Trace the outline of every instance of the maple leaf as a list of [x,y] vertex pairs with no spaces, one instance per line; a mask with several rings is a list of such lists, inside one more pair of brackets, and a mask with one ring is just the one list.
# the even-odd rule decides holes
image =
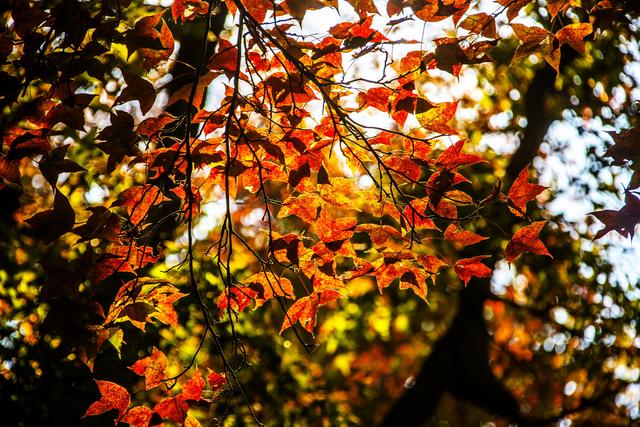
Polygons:
[[[20,180],[19,160],[10,160],[4,155],[0,155],[0,179],[11,183],[18,184]],[[5,184],[0,181],[0,189],[4,188]]]
[[145,389],[148,390],[158,386],[162,384],[164,379],[166,378],[165,371],[167,367],[168,361],[163,352],[154,347],[151,356],[146,357],[137,361],[131,366],[128,368],[137,374],[145,377]]
[[315,225],[316,232],[318,236],[323,242],[327,243],[347,240],[353,236],[357,222],[357,218],[353,217],[348,217],[333,219],[327,211],[326,209],[322,209],[318,220]]
[[392,237],[396,238],[400,240],[404,240],[402,233],[395,228],[391,226],[387,225],[371,224],[359,224],[356,228],[356,232],[364,232],[368,234],[374,244],[378,246],[383,245],[388,242],[389,238]]
[[321,292],[314,292],[310,295],[299,299],[288,309],[281,329],[280,334],[293,325],[297,320],[303,327],[303,328],[313,335],[313,332],[316,322],[317,311],[320,306],[344,296],[335,290],[328,290]]
[[[429,218],[425,212],[429,204],[429,200],[426,198],[412,200],[409,205],[407,205],[403,211],[403,215],[402,219],[409,221],[409,227],[413,227],[417,229],[438,229],[433,220]],[[377,241],[372,238],[375,243]]]
[[497,34],[496,29],[495,18],[492,16],[482,12],[470,15],[469,15],[460,23],[460,27],[465,29],[471,32],[482,35],[489,38],[495,38]]
[[143,115],[147,113],[152,107],[156,98],[156,92],[152,83],[145,79],[137,75],[124,70],[123,73],[124,79],[127,85],[115,101],[113,105],[117,105],[131,101],[138,101]]
[[472,277],[484,278],[491,276],[492,270],[480,261],[490,257],[489,255],[482,255],[469,258],[461,259],[456,262],[453,267],[455,272],[464,283],[466,286]]
[[178,397],[169,397],[163,400],[154,406],[154,411],[163,418],[168,419],[179,424],[183,423],[186,418],[189,407],[187,402],[183,399],[181,395],[176,396]]
[[96,140],[105,141],[97,144],[98,148],[109,155],[107,168],[109,172],[113,171],[118,163],[119,163],[128,155],[136,155],[140,152],[136,144],[139,136],[133,131],[134,125],[134,121],[132,116],[124,111],[116,110],[112,110],[110,117],[110,125],[105,128],[96,136]]
[[488,238],[467,230],[462,229],[458,226],[454,224],[450,224],[445,231],[444,236],[445,239],[467,246],[476,244]]
[[180,299],[186,296],[186,294],[180,292],[175,286],[170,285],[166,285],[156,287],[146,295],[145,299],[151,304],[151,306],[156,310],[150,314],[150,318],[154,318],[167,325],[178,326],[178,317],[173,304]]
[[522,43],[516,50],[512,59],[512,64],[518,60],[534,53],[542,53],[547,61],[558,71],[560,50],[558,49],[553,49],[552,42],[553,36],[550,32],[543,28],[534,26],[530,27],[522,24],[510,24],[513,30]]
[[358,13],[361,18],[366,17],[370,14],[379,14],[378,10],[373,0],[346,0],[354,9]]
[[170,199],[167,198],[162,194],[160,189],[154,185],[148,184],[137,186],[124,190],[120,195],[118,201],[113,205],[125,207],[132,224],[136,225],[140,224],[147,215],[149,211],[152,207]]
[[442,103],[433,105],[427,102],[430,105],[425,107],[424,111],[416,112],[416,118],[423,128],[427,130],[445,135],[456,135],[458,132],[448,124],[454,117],[457,109],[458,103],[457,101],[449,103]]
[[242,281],[257,292],[255,298],[256,304],[256,308],[264,304],[266,301],[278,296],[289,298],[295,298],[292,282],[285,277],[278,277],[270,272],[265,273],[258,273]]
[[544,255],[552,257],[543,243],[538,236],[547,221],[538,221],[522,228],[515,233],[506,248],[506,256],[507,262],[511,263],[522,253],[527,252],[538,255]]
[[509,206],[510,211],[516,215],[521,217],[526,214],[526,204],[548,188],[537,184],[529,184],[529,175],[528,171],[529,165],[527,165],[519,174],[509,190],[507,197],[513,206]]
[[605,228],[602,229],[596,234],[595,239],[599,239],[611,231],[615,231],[625,238],[630,236],[633,238],[635,231],[635,227],[640,221],[640,198],[633,193],[627,190],[625,197],[625,205],[619,210],[604,210],[590,213],[604,224]]
[[477,164],[475,163],[486,162],[486,160],[479,156],[471,154],[462,153],[464,142],[464,140],[460,140],[453,144],[440,154],[437,160],[437,163],[445,167],[446,169],[451,170],[459,166]]
[[447,266],[448,264],[436,256],[430,255],[418,255],[416,259],[423,267],[427,273],[432,274],[436,274],[440,268]]
[[640,127],[636,127],[620,132],[609,132],[614,141],[614,145],[608,148],[604,156],[607,157],[612,157],[614,165],[623,166],[630,162],[636,163],[640,161],[640,146],[638,142],[640,139]]
[[118,410],[118,415],[115,424],[117,424],[117,420],[123,417],[130,403],[130,396],[127,390],[120,385],[109,381],[97,380],[95,381],[101,395],[99,400],[95,402],[88,408],[83,417],[99,415],[112,410]]
[[207,368],[208,370],[207,381],[214,392],[217,392],[225,388],[228,382],[224,373],[220,374]]
[[56,190],[54,198],[54,204],[52,209],[37,213],[26,221],[33,229],[38,238],[42,240],[45,244],[49,244],[68,232],[72,231],[75,221],[75,212],[71,206],[66,196],[60,191]]
[[219,316],[222,318],[227,310],[238,311],[240,312],[247,308],[255,299],[259,294],[259,292],[247,286],[243,287],[234,286],[229,290],[224,292],[217,298],[217,304],[219,311]]
[[470,3],[468,0],[422,0],[418,1],[414,0],[409,0],[409,4],[417,17],[427,22],[437,22],[452,17],[455,25],[469,7]]
[[182,397],[186,400],[192,400],[197,401],[202,398],[202,393],[205,387],[205,381],[200,372],[197,368],[196,368],[193,376],[183,384],[181,393]]
[[592,33],[593,29],[591,23],[572,23],[562,28],[556,32],[556,37],[560,44],[569,44],[572,48],[581,53],[585,54],[585,43],[584,38],[588,35]]
[[72,172],[85,171],[85,169],[73,161],[65,158],[69,145],[63,145],[52,150],[43,156],[39,163],[39,167],[43,175],[54,190],[55,190],[59,175],[64,172]]
[[427,286],[426,282],[428,275],[422,270],[418,268],[410,268],[400,276],[399,289],[411,289],[415,294],[426,302],[427,300]]
[[499,4],[507,8],[507,16],[509,21],[511,21],[517,17],[521,9],[533,1],[531,0],[496,0]]
[[313,224],[318,214],[318,209],[321,205],[322,201],[316,194],[303,194],[298,197],[289,197],[284,203],[278,214],[278,218],[282,218],[291,215],[295,215],[309,224]]
[[122,422],[127,423],[132,427],[148,427],[151,420],[153,416],[153,412],[150,408],[142,406],[137,406],[128,410],[125,416],[123,417]]
[[547,0],[547,9],[552,18],[552,19],[573,5],[574,5],[578,2],[575,0]]

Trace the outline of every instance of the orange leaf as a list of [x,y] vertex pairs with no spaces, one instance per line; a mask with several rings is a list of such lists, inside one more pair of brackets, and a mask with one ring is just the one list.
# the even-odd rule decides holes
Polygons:
[[411,270],[398,262],[389,262],[388,264],[386,259],[382,258],[373,263],[374,267],[376,267],[373,273],[375,275],[378,286],[379,292],[382,293],[383,289],[387,287],[396,279],[402,276]]
[[123,387],[115,383],[107,381],[95,380],[101,395],[100,399],[92,404],[87,410],[83,417],[99,415],[111,410],[118,410],[118,418],[121,418],[125,413],[130,401],[130,396],[127,390]]
[[320,217],[315,225],[316,233],[323,242],[327,243],[347,240],[353,236],[357,222],[356,217],[348,217],[333,219],[327,211],[324,208],[320,213]]
[[468,16],[460,23],[460,27],[465,29],[471,32],[482,35],[489,38],[496,38],[496,26],[494,17],[485,13],[477,13]]
[[265,273],[258,273],[242,281],[253,289],[257,291],[256,299],[256,308],[264,304],[266,301],[278,296],[290,298],[295,298],[292,282],[286,278],[277,276],[270,272]]
[[153,411],[149,408],[142,406],[137,406],[130,409],[122,420],[122,422],[127,423],[132,427],[148,427],[152,417],[153,417]]
[[197,419],[190,415],[188,415],[185,420],[183,426],[184,427],[202,427],[201,423],[198,421],[197,420]]
[[521,24],[511,24],[511,26],[518,38],[523,42],[517,49],[512,59],[512,63],[524,57],[526,57],[534,53],[543,52],[543,53],[550,49],[551,34],[546,29],[539,27],[531,27]]
[[592,33],[593,29],[591,23],[574,23],[568,25],[556,32],[556,37],[561,45],[565,43],[569,44],[572,48],[581,53],[585,54],[585,45],[584,38],[588,35]]
[[147,390],[161,385],[163,381],[166,377],[165,372],[168,362],[166,357],[163,352],[159,351],[155,346],[153,349],[152,355],[136,361],[129,369],[130,369],[137,374],[145,377],[145,389]]
[[424,129],[445,135],[457,135],[458,132],[448,124],[454,117],[457,109],[458,101],[448,103],[443,103],[437,104],[423,112],[416,113],[416,118]]
[[524,216],[526,213],[526,203],[532,200],[546,189],[546,187],[539,185],[529,183],[528,164],[519,174],[509,190],[508,195],[508,199],[510,200],[514,207],[509,207],[512,213],[518,216]]
[[154,411],[163,418],[165,418],[180,424],[185,420],[189,407],[180,394],[176,397],[170,397],[155,405]]
[[438,229],[434,222],[428,216],[425,212],[429,204],[428,199],[424,198],[411,200],[410,205],[407,205],[403,211],[404,219],[409,222],[409,228],[424,229]]
[[483,158],[479,156],[471,154],[462,153],[462,149],[464,144],[464,140],[460,140],[441,153],[437,160],[437,163],[450,170],[458,166],[475,164],[486,161]]
[[547,0],[547,9],[552,18],[555,18],[558,14],[563,12],[571,6],[571,0]]
[[425,301],[427,301],[427,286],[426,281],[428,276],[425,272],[418,268],[411,268],[404,272],[400,278],[399,289],[410,289],[418,296]]
[[531,0],[497,0],[498,3],[507,8],[507,16],[509,21],[511,21],[517,17],[520,10],[527,5],[533,1]]
[[159,188],[153,185],[143,185],[130,188],[125,190],[121,193],[117,204],[125,207],[131,221],[134,225],[138,225],[147,215],[151,207],[169,199],[163,196]]
[[186,400],[200,400],[202,396],[202,392],[205,386],[205,382],[199,370],[196,368],[193,376],[187,381],[183,384],[181,393],[182,397]]
[[313,330],[315,326],[319,299],[317,293],[314,293],[309,296],[301,298],[294,303],[288,310],[281,328],[280,334],[287,329],[292,326],[294,322],[299,321],[302,326],[310,333],[313,334]]
[[278,214],[278,218],[282,218],[291,215],[295,215],[311,225],[315,220],[317,216],[317,211],[321,204],[321,200],[316,194],[305,194],[298,197],[289,197],[284,203]]
[[327,290],[322,292],[314,292],[310,295],[302,298],[295,302],[288,310],[281,329],[280,334],[291,326],[298,320],[305,330],[312,334],[315,326],[318,307],[327,303],[343,297],[343,295],[334,290]]
[[543,243],[538,236],[547,221],[538,221],[522,228],[515,233],[506,248],[506,258],[509,263],[513,262],[518,256],[524,252],[527,252],[538,255],[544,255],[552,257]]
[[400,240],[404,240],[403,234],[393,227],[388,225],[368,224],[360,224],[356,227],[356,231],[368,233],[369,236],[374,244],[378,246],[385,244],[390,237],[394,237]]
[[454,270],[466,286],[472,277],[476,277],[483,278],[491,276],[492,270],[480,261],[491,256],[487,255],[483,255],[464,259],[458,260],[454,266]]
[[248,287],[241,287],[233,286],[230,290],[222,293],[217,300],[217,304],[219,311],[219,316],[222,318],[224,314],[229,308],[233,311],[242,311],[248,307],[258,294],[257,291]]
[[453,242],[459,243],[466,246],[476,244],[489,238],[477,234],[473,232],[465,230],[460,228],[456,225],[450,224],[445,231],[444,238]]
[[432,274],[436,274],[440,268],[449,265],[438,257],[431,255],[418,255],[417,260],[424,268],[427,273]]

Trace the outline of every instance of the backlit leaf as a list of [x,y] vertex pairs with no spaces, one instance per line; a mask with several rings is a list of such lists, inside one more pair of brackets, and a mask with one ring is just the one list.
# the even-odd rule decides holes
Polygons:
[[537,255],[545,255],[551,257],[551,255],[538,236],[547,221],[538,221],[522,228],[515,233],[506,248],[506,258],[509,263],[513,262],[519,255],[525,252],[531,253]]
[[99,415],[112,410],[117,410],[118,414],[118,418],[122,418],[128,408],[130,401],[130,396],[127,390],[120,385],[109,381],[97,380],[96,381],[101,396],[99,400],[95,402],[88,408],[83,417]]
[[485,278],[491,276],[492,270],[480,261],[490,257],[489,255],[482,255],[459,260],[454,265],[454,270],[466,286],[472,277]]
[[511,203],[509,207],[512,213],[518,216],[524,216],[526,213],[526,204],[546,189],[546,187],[536,184],[529,183],[528,164],[519,174],[509,190],[508,194],[508,198]]

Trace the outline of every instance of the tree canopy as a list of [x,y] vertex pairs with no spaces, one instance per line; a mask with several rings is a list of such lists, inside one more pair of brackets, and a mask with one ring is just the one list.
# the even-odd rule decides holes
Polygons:
[[637,335],[638,272],[629,241],[640,218],[637,106],[640,79],[639,4],[632,0],[176,0],[169,2],[126,0],[9,0],[0,5],[0,198],[0,391],[0,425],[389,425],[567,425],[587,423],[629,425],[640,416],[640,339]]

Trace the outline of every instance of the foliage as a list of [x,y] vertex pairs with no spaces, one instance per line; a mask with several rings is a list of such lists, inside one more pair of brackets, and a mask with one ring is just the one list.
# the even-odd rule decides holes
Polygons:
[[[561,218],[544,218],[532,201],[551,196],[530,177],[528,161],[513,176],[505,175],[505,160],[477,146],[497,108],[504,108],[512,82],[494,82],[496,100],[443,96],[472,69],[480,81],[492,73],[528,73],[537,57],[546,62],[560,81],[592,58],[591,54],[619,25],[634,26],[624,8],[610,1],[549,0],[541,6],[530,0],[498,0],[484,4],[471,0],[417,1],[175,0],[168,9],[131,0],[92,2],[15,0],[3,11],[0,44],[3,151],[0,157],[4,247],[0,300],[1,328],[12,332],[0,344],[7,404],[16,408],[6,419],[36,426],[52,419],[62,423],[156,425],[163,422],[193,426],[213,420],[229,424],[367,424],[381,419],[383,413],[363,410],[380,396],[398,396],[403,384],[451,322],[455,293],[494,276],[495,262],[504,259],[528,284],[528,293],[515,285],[485,304],[495,344],[490,350],[497,374],[517,398],[526,399],[537,420],[563,417],[584,404],[616,396],[621,390],[614,377],[601,392],[593,383],[597,365],[572,359],[610,360],[610,366],[636,353],[618,330],[631,324],[632,311],[603,320],[591,305],[603,291],[592,290],[579,269],[611,272],[605,256],[583,254],[582,237],[567,239]],[[526,362],[557,329],[542,330],[543,319],[517,313],[522,306],[549,317],[546,301],[568,291],[567,320],[554,324],[585,329],[597,318],[618,342],[616,358],[601,346],[583,346],[578,338],[562,341],[576,353],[550,355],[531,371],[552,365],[581,387],[577,394],[556,387],[551,395],[532,391],[536,376],[505,356]],[[606,156],[634,171],[622,210],[601,210],[593,215],[606,225],[596,239],[613,230],[630,237],[638,221],[636,130],[616,130]],[[66,382],[75,382],[78,399],[61,414],[53,402],[27,414],[15,402],[46,387],[66,391]],[[320,16],[337,16],[336,23],[316,31],[308,22]],[[173,35],[192,29],[198,36],[194,47]],[[399,36],[415,30],[418,21],[423,28],[420,41]],[[179,51],[196,50],[194,63],[181,62]],[[475,111],[476,120],[462,120],[463,111]],[[612,286],[619,305],[628,297]],[[552,382],[548,375],[538,375],[538,382]]]

